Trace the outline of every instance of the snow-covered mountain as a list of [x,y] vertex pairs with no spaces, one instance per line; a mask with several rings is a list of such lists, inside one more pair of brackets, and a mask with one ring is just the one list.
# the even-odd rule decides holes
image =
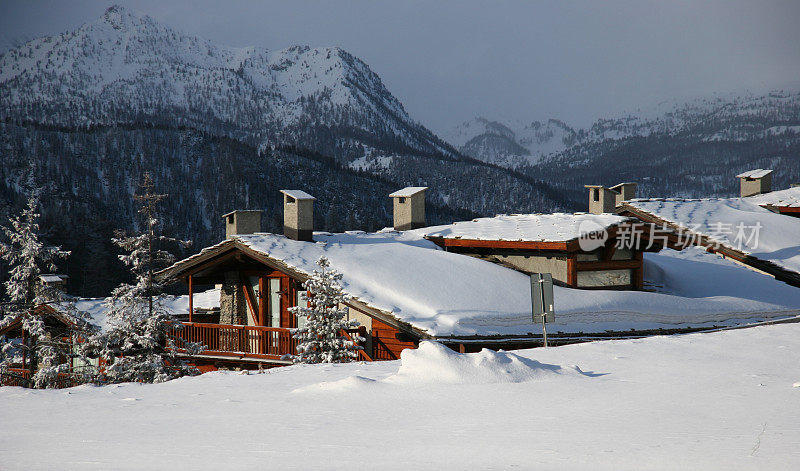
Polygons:
[[[101,18],[74,31],[35,40],[0,56],[0,112],[3,118],[22,119],[48,125],[85,127],[134,123],[156,117],[170,125],[187,126],[238,139],[260,148],[277,144],[301,144],[319,129],[340,128],[325,144],[342,148],[363,143],[360,134],[369,133],[379,150],[388,151],[387,147],[406,147],[416,152],[453,154],[453,150],[408,116],[402,105],[386,88],[379,77],[361,60],[338,48],[314,48],[298,46],[276,51],[253,47],[239,48],[225,47],[178,31],[121,7],[115,6],[108,9]],[[350,159],[360,157],[343,151],[339,157]]]
[[732,94],[717,94],[684,102],[673,100],[618,117],[597,119],[588,129],[574,128],[557,119],[550,119],[546,122],[534,121],[529,124],[513,120],[491,120],[480,117],[466,121],[454,127],[444,135],[445,139],[465,154],[481,160],[512,168],[561,159],[566,155],[573,154],[582,147],[596,147],[599,143],[654,136],[691,138],[699,142],[745,142],[768,138],[791,139],[800,132],[800,92],[775,91],[764,95],[750,93]]
[[445,139],[456,147],[463,153],[477,159],[506,167],[514,167],[538,162],[542,157],[565,149],[576,143],[577,135],[576,130],[558,119],[550,119],[546,122],[534,121],[526,124],[516,120],[494,121],[479,117],[461,123],[446,133]]

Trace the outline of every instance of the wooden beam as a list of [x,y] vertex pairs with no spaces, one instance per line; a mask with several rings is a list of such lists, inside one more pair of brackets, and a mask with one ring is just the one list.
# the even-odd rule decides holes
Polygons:
[[442,247],[459,247],[482,248],[511,249],[536,250],[555,250],[566,251],[568,248],[568,242],[528,241],[481,240],[471,239],[461,239],[439,238],[430,237],[429,240]]
[[638,251],[633,254],[640,267],[633,269],[633,285],[634,289],[641,290],[643,289],[643,252],[638,252]]
[[642,262],[638,260],[618,260],[614,261],[577,261],[577,271],[592,271],[611,270],[634,269],[640,268]]
[[567,258],[567,284],[571,287],[577,287],[577,275],[578,271],[577,266],[577,260],[576,256],[572,255]]
[[607,261],[611,261],[616,252],[617,248],[617,244],[616,244],[614,239],[611,239],[602,252],[602,260]]
[[264,277],[259,275],[259,279],[258,314],[258,325],[265,326],[265,318],[266,298],[264,289],[265,289]]
[[[254,305],[254,301],[249,288],[248,284],[242,277],[241,282],[246,302],[253,317],[256,319],[258,318],[258,313]],[[245,323],[247,320],[245,318]]]
[[193,279],[192,275],[189,275],[188,278],[189,300],[188,299],[189,305],[189,322],[192,322],[193,320]]

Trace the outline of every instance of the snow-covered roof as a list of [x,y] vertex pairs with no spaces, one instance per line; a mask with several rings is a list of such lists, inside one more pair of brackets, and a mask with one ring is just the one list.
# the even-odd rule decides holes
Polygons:
[[409,197],[413,196],[418,193],[419,193],[428,189],[428,187],[406,187],[402,189],[390,194],[389,197]]
[[50,283],[65,282],[69,278],[68,275],[56,274],[43,274],[39,276],[39,280],[45,283]]
[[315,200],[316,198],[302,190],[279,190],[284,194],[293,198],[297,200]]
[[750,201],[750,198],[732,198],[728,199],[641,199],[629,201],[628,205],[695,233],[705,236],[721,245],[735,250],[794,272],[800,273],[800,219],[783,216],[765,209]]
[[261,210],[235,210],[224,214],[220,217],[225,218],[236,213],[263,213],[263,211]]
[[[174,265],[169,270],[191,266],[192,260],[201,260],[205,255],[240,244],[259,255],[278,262],[293,272],[308,276],[317,268],[316,261],[323,255],[329,259],[332,267],[342,274],[341,284],[346,296],[393,317],[433,336],[446,337],[539,334],[542,328],[531,320],[530,280],[527,275],[483,260],[442,250],[415,231],[399,232],[387,230],[376,233],[351,232],[342,234],[314,233],[315,242],[295,241],[280,235],[266,234],[238,235]],[[800,313],[800,296],[796,296],[796,289],[743,268],[694,262],[693,267],[673,269],[672,264],[664,264],[671,278],[681,282],[680,287],[668,293],[630,291],[582,290],[554,286],[557,319],[552,332],[601,332],[614,329],[673,327],[755,317],[759,318]],[[761,288],[747,290],[738,285],[750,285],[754,283]],[[703,297],[703,287],[708,285],[710,295]],[[767,283],[773,290],[763,288]]]
[[752,178],[756,179],[758,178],[762,178],[774,171],[770,169],[756,169],[744,172],[736,176],[736,178]]
[[800,207],[800,187],[794,187],[787,189],[774,191],[744,198],[748,202],[762,206],[787,207]]
[[[88,313],[93,324],[104,330],[107,325],[107,310],[105,304],[105,298],[77,298],[75,301],[75,309]],[[193,306],[196,310],[201,309],[219,309],[220,305],[220,289],[211,289],[206,291],[194,294],[193,302]],[[189,295],[182,295],[180,296],[167,296],[165,302],[165,307],[167,311],[174,315],[187,314],[189,310],[188,307]],[[59,309],[58,305],[51,304],[52,307]]]
[[525,241],[564,242],[577,239],[582,235],[600,230],[607,229],[624,222],[632,220],[631,218],[610,214],[603,214],[599,215],[586,213],[567,214],[562,212],[552,214],[523,214],[501,215],[490,218],[481,218],[470,221],[457,222],[450,225],[436,226],[415,230],[427,237],[436,238],[477,240]]

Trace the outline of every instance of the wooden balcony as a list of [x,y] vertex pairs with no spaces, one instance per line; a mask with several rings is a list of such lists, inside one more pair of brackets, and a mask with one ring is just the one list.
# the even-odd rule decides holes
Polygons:
[[176,328],[172,330],[171,334],[175,339],[190,342],[199,342],[208,347],[199,356],[239,359],[269,360],[279,363],[289,363],[282,359],[284,355],[295,354],[298,341],[292,337],[289,329],[270,327],[182,322],[183,328]]
[[[283,356],[296,354],[296,348],[300,341],[293,338],[290,329],[270,327],[182,322],[183,328],[174,328],[170,335],[177,340],[180,346],[181,341],[192,342],[200,342],[208,348],[198,356],[203,357],[215,357],[244,360],[266,361],[272,363],[291,363]],[[352,331],[343,331],[344,336],[358,344],[352,335],[357,334],[364,334],[363,329],[352,329]],[[363,350],[359,350],[358,359],[364,361],[373,361],[371,355]]]

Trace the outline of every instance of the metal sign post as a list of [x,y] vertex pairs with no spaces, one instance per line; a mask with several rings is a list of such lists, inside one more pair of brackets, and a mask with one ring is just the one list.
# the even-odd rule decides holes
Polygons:
[[541,323],[543,331],[543,340],[545,349],[547,346],[547,338],[546,323],[555,321],[552,274],[548,273],[536,273],[531,275],[532,318],[534,323]]

